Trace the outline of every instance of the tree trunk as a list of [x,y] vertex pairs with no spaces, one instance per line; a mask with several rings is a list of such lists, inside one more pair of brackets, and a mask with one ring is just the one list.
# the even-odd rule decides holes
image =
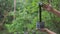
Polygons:
[[16,0],[14,0],[14,21],[16,17],[15,18],[16,10]]

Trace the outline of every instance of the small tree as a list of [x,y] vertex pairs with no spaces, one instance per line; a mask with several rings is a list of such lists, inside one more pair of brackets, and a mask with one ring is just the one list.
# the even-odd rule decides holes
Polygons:
[[0,30],[1,30],[6,19],[6,17],[7,17],[9,12],[12,11],[13,7],[13,0],[0,0]]

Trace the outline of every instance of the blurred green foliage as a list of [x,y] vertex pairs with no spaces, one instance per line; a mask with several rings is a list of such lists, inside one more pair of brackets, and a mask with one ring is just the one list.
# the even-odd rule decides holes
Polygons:
[[[28,28],[28,30],[31,30],[32,31],[31,29],[33,28],[35,30],[36,29],[36,23],[38,21],[39,18],[38,18],[38,9],[39,7],[38,7],[38,4],[39,2],[43,1],[44,3],[48,3],[47,0],[16,0],[17,3],[16,3],[16,13],[15,14],[16,14],[16,19],[11,22],[11,20],[9,20],[14,18],[11,18],[11,16],[13,16],[14,15],[13,8],[14,8],[14,5],[13,5],[13,0],[1,0],[0,2],[1,2],[1,5],[2,3],[6,3],[6,5],[3,4],[1,7],[0,12],[3,12],[5,9],[6,11],[11,11],[8,14],[7,18],[6,18],[6,23],[5,26],[7,28],[7,30],[9,33],[13,33],[13,34],[19,33],[19,34],[23,34],[23,28],[26,27]],[[48,12],[47,11],[42,9],[42,19],[43,19],[43,21],[45,21],[45,26],[49,29],[58,33],[60,32],[60,23],[59,23],[60,22],[60,18],[53,14],[52,13]],[[59,5],[59,0],[57,1],[57,0],[53,0],[51,2],[52,7],[56,9],[59,10],[60,8],[59,7],[60,5]],[[12,24],[7,24],[7,23],[12,23]],[[38,34],[39,32],[38,31],[36,32]],[[40,32],[42,34],[42,32]],[[1,1],[2,1],[2,2]],[[3,11],[2,10],[3,10]],[[31,32],[30,32],[31,33]]]

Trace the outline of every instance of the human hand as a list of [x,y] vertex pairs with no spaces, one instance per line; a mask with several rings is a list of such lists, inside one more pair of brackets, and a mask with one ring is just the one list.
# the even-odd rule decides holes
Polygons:
[[45,32],[46,32],[47,28],[41,28],[40,31]]
[[47,28],[43,28],[37,29],[36,27],[36,30],[44,32],[46,32]]
[[42,8],[43,6],[43,10],[44,9],[48,11],[51,11],[53,9],[51,5],[49,4],[43,4]]

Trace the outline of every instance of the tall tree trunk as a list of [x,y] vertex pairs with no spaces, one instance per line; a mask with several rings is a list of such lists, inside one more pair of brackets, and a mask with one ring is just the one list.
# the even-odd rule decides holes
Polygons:
[[16,17],[15,18],[16,11],[16,0],[14,0],[14,20]]

